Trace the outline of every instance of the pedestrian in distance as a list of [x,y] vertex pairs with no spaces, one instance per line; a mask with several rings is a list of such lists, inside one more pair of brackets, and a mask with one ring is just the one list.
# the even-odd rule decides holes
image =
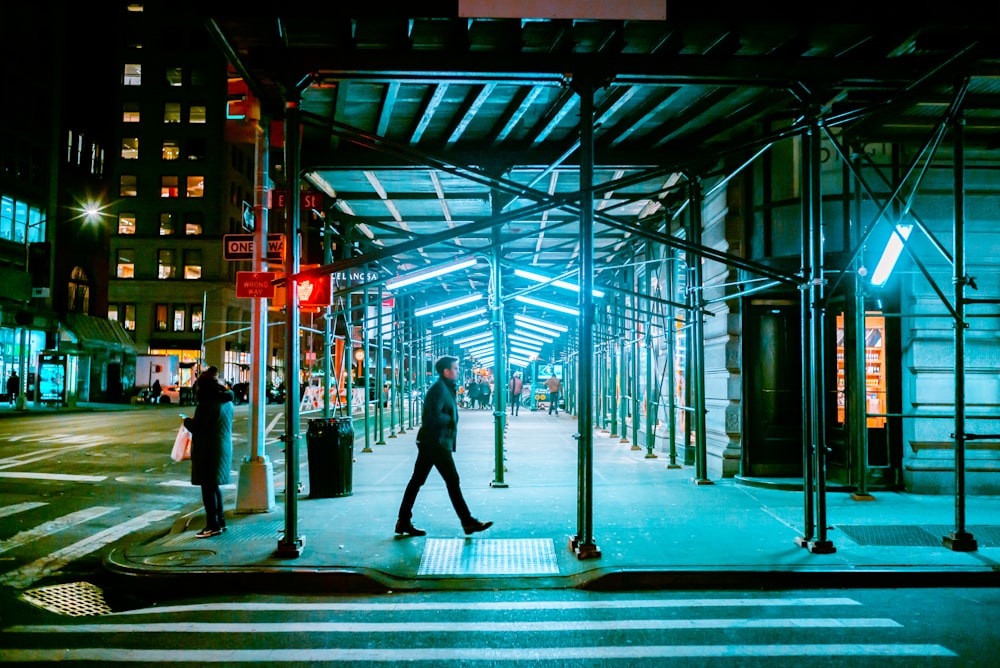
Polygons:
[[206,538],[218,535],[226,530],[223,502],[220,486],[230,482],[232,455],[233,392],[219,383],[217,367],[211,366],[197,378],[197,406],[194,417],[184,417],[184,426],[192,433],[191,454],[191,484],[201,486],[206,516],[206,526],[195,535],[199,538]]
[[521,402],[521,397],[523,389],[523,383],[520,372],[515,372],[510,381],[509,386],[510,391],[511,413],[513,417],[519,414],[519,406]]
[[6,390],[10,406],[13,407],[20,392],[20,379],[16,372],[12,371],[6,382]]
[[559,412],[558,408],[559,396],[561,389],[561,380],[553,374],[545,382],[548,390],[549,398],[549,411],[547,412],[551,415],[555,411],[556,416],[558,416]]
[[412,510],[420,489],[425,482],[432,468],[436,468],[445,482],[450,500],[466,535],[488,529],[493,523],[480,521],[472,516],[461,491],[459,476],[452,454],[456,449],[459,414],[456,399],[456,383],[458,376],[458,358],[443,355],[434,363],[438,378],[425,395],[421,424],[416,438],[418,452],[412,475],[403,494],[394,533],[415,536],[426,536],[426,531],[416,528],[412,523]]

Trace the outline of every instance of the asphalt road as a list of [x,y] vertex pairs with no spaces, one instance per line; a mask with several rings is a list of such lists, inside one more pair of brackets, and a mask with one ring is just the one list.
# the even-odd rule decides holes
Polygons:
[[137,665],[278,665],[379,666],[414,663],[431,666],[724,666],[848,666],[984,666],[996,666],[1000,617],[1000,589],[929,589],[676,593],[669,592],[601,593],[570,591],[517,591],[413,593],[358,597],[247,597],[180,601],[93,618],[64,618],[9,624],[0,632],[0,663],[42,664],[67,661]]

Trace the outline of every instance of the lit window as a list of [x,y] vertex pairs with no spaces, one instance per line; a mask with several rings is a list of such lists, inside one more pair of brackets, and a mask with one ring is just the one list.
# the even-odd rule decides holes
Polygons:
[[137,175],[129,175],[123,174],[120,178],[120,197],[137,197]]
[[68,130],[68,135],[67,150],[66,159],[67,163],[73,163],[74,134],[72,130]]
[[203,223],[204,217],[202,212],[186,212],[184,215],[184,219],[185,235],[190,236],[195,236],[203,234]]
[[142,3],[131,2],[127,4],[126,9],[129,12],[143,12],[143,7]]
[[91,158],[90,173],[95,175],[99,173],[98,157],[102,152],[97,143],[91,144]]
[[155,304],[155,329],[158,331],[167,331],[168,325],[168,306],[165,304]]
[[191,105],[189,112],[189,123],[196,124],[201,124],[206,123],[206,106],[199,106]]
[[136,231],[136,214],[132,213],[123,213],[125,212],[119,214],[118,225],[118,233],[122,235],[133,235]]
[[84,151],[84,138],[82,133],[78,133],[77,136],[76,165],[80,165]]
[[123,85],[128,86],[137,86],[141,85],[141,64],[124,64]]
[[174,214],[167,212],[161,212],[159,219],[159,234],[162,236],[166,236],[173,235],[175,230],[174,225]]
[[186,323],[186,309],[182,306],[175,306],[173,310],[173,331],[177,332],[181,332],[185,331]]
[[173,87],[182,86],[183,72],[183,68],[179,67],[168,67],[165,71],[167,85]]
[[191,310],[191,331],[201,331],[202,327],[202,313],[201,306],[193,306]]
[[178,187],[179,177],[175,176],[161,176],[161,198],[175,198],[179,196],[179,191]]
[[0,199],[0,238],[9,239],[13,239],[14,200],[10,197],[5,196]]
[[135,137],[122,137],[121,159],[128,160],[138,159],[139,155],[138,150],[139,139]]
[[178,160],[180,153],[180,148],[178,140],[164,140],[162,147],[162,160]]
[[204,176],[188,176],[187,179],[186,196],[189,198],[200,198],[204,196]]
[[125,316],[124,323],[124,328],[128,331],[135,331],[136,325],[136,316],[135,314],[136,308],[134,304],[125,304],[124,307]]
[[76,313],[87,313],[89,309],[89,280],[85,272],[81,267],[77,266],[72,270],[70,280],[67,287],[68,303],[69,310]]
[[181,104],[176,102],[169,102],[165,103],[164,112],[164,123],[181,123]]
[[123,106],[123,122],[128,123],[136,123],[140,122],[140,117],[139,102],[125,102]]
[[202,274],[202,262],[201,251],[198,249],[191,249],[184,252],[184,279],[189,280],[196,280],[201,278]]
[[158,252],[158,279],[171,279],[175,277],[175,272],[174,251],[169,249],[160,249]]
[[119,249],[117,252],[117,258],[116,267],[117,265],[116,276],[119,278],[126,278],[130,279],[135,277],[135,269],[134,260],[135,254],[133,249]]
[[113,321],[119,321],[119,306],[115,304],[110,304],[108,310],[108,320]]

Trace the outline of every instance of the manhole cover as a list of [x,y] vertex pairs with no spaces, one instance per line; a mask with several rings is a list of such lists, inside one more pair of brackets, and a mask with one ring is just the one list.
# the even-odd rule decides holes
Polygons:
[[180,550],[147,556],[142,559],[143,564],[155,566],[182,566],[194,563],[201,560],[215,556],[216,552],[209,550]]
[[113,611],[107,604],[104,599],[102,590],[93,584],[85,582],[71,582],[28,590],[22,593],[21,599],[28,603],[57,614],[72,616],[88,616],[108,614]]
[[558,574],[559,572],[552,539],[427,539],[417,575],[527,575]]

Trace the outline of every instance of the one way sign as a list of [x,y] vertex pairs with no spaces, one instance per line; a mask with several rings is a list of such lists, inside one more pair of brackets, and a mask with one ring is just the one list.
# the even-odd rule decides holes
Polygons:
[[[224,236],[224,260],[250,260],[254,258],[254,234],[229,234]],[[281,234],[268,234],[266,260],[281,262],[284,257],[285,237]]]

